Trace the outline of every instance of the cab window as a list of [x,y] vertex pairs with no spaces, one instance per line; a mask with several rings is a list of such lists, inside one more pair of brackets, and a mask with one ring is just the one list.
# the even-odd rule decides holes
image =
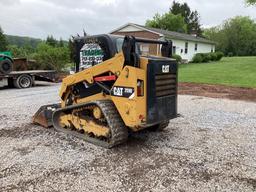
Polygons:
[[122,46],[124,41],[124,38],[117,38],[116,40],[116,44],[117,52],[120,52],[122,50]]

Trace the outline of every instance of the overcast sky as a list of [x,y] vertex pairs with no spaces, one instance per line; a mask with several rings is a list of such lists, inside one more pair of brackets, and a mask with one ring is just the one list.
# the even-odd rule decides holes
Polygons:
[[[172,0],[0,0],[0,5],[1,9],[0,14],[0,25],[6,34],[44,38],[45,39],[48,34],[51,34],[57,38],[61,37],[65,39],[69,38],[73,34],[82,33],[83,28],[90,34],[106,33],[129,22],[140,24],[144,24],[147,19],[151,18],[157,12],[161,14],[167,11],[172,3]],[[176,0],[180,2],[187,2],[190,7],[199,11],[201,18],[201,24],[205,27],[214,26],[222,23],[224,20],[237,15],[242,15],[249,16],[256,19],[256,7],[248,7],[244,4],[244,0],[186,0],[188,1]]]

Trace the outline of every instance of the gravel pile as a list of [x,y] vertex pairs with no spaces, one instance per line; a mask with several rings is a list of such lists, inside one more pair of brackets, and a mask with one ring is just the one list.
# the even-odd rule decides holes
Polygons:
[[109,150],[92,145],[73,137],[58,133],[51,129],[46,129],[30,124],[31,117],[41,105],[59,102],[58,91],[60,84],[55,85],[51,84],[43,85],[24,90],[0,88],[0,191],[115,191],[226,191],[256,191],[256,103],[192,96],[179,96],[179,111],[181,117],[171,121],[169,127],[163,132],[144,132],[132,134],[127,143],[119,147]]

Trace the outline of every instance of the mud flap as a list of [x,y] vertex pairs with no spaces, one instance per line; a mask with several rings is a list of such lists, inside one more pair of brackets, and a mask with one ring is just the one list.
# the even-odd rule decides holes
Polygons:
[[35,114],[32,119],[32,122],[35,124],[40,125],[44,127],[48,128],[53,126],[52,117],[54,111],[60,108],[60,104],[52,104],[48,105],[45,105],[40,107],[39,109]]

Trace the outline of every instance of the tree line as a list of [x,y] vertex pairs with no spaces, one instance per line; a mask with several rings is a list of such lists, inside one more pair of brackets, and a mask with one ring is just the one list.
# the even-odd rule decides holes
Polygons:
[[192,11],[191,9],[187,3],[182,3],[184,4],[174,1],[173,2],[171,7],[170,7],[168,12],[161,15],[157,13],[155,15],[153,18],[146,21],[146,26],[156,28],[158,28],[171,31],[181,32],[182,33],[195,34],[199,36],[202,36],[202,30],[200,22],[200,16],[197,10]]
[[216,49],[223,52],[225,55],[232,56],[255,56],[256,54],[256,21],[250,18],[251,17],[237,16],[226,21],[222,24],[218,26],[207,29],[205,29],[204,34],[207,38],[216,42]]
[[[200,23],[200,13],[196,10],[192,10],[187,3],[181,3],[174,1],[173,2],[168,12],[161,15],[157,13],[153,18],[146,21],[146,26],[184,33],[192,34],[196,34],[199,36],[207,38],[216,42],[216,50],[224,53],[229,56],[235,55],[240,56],[245,56],[256,55],[256,24],[255,20],[249,17],[238,16],[225,21],[221,25],[206,29],[203,29]],[[67,42],[60,39],[59,41],[52,36],[48,36],[46,40],[34,39],[26,37],[22,38],[15,36],[4,35],[3,31],[0,26],[0,51],[4,51],[8,50],[11,51],[14,57],[25,57],[29,59],[34,59],[38,62],[35,68],[46,69],[54,69],[59,71],[63,69],[72,62],[72,41]],[[251,6],[256,4],[256,0],[245,0],[246,4]]]
[[246,0],[246,3],[249,5],[255,5],[256,4],[256,0]]
[[26,46],[24,45],[29,45],[33,48],[36,48],[38,44],[42,42],[42,40],[38,38],[24,37],[12,35],[7,35],[5,34],[6,39],[8,43],[8,44],[13,45],[17,45],[19,47]]
[[60,71],[64,69],[71,64],[69,43],[73,43],[70,41],[68,42],[61,39],[59,41],[52,36],[48,36],[43,42],[43,40],[26,37],[21,37],[4,35],[3,31],[0,26],[0,51],[10,51],[14,58],[20,58],[24,57],[31,60],[35,60],[36,62],[32,67],[32,69],[36,69],[55,70]]
[[[200,13],[196,10],[192,10],[187,3],[181,3],[174,1],[173,2],[168,12],[161,15],[157,13],[153,18],[146,21],[146,26],[151,27],[172,31],[190,34],[195,34],[202,37],[209,39],[216,42],[216,50],[222,52],[228,56],[256,56],[256,24],[255,20],[249,17],[241,16],[237,16],[233,18],[226,20],[223,24],[207,29],[203,29],[200,23]],[[256,5],[256,0],[245,0],[247,5]]]

